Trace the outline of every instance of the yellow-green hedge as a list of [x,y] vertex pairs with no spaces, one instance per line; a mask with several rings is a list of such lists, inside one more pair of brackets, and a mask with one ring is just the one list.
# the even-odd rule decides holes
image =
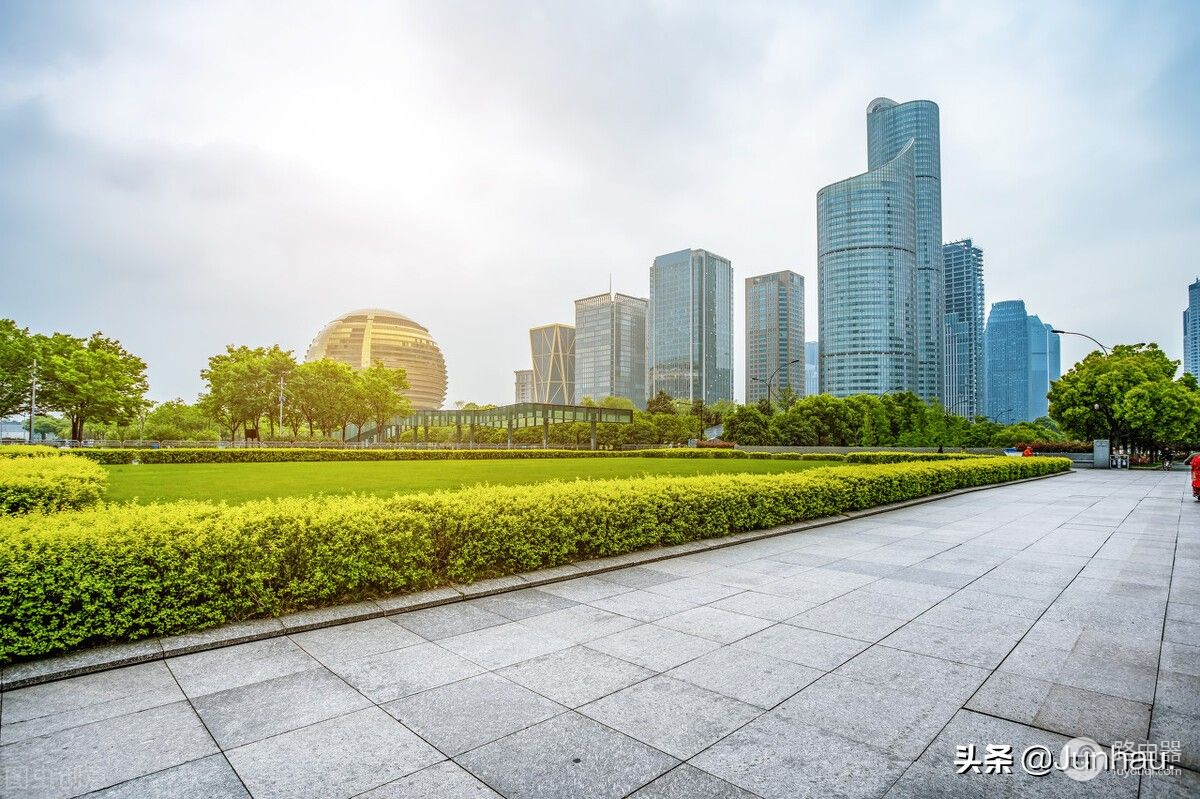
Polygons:
[[83,508],[97,503],[102,497],[108,475],[102,467],[88,460],[69,456],[57,457],[18,457],[0,458],[0,515],[22,514],[33,512],[47,512]]
[[489,487],[387,498],[356,496],[275,499],[232,506],[194,502],[141,506],[107,506],[71,513],[0,518],[0,660],[59,652],[92,643],[184,633],[249,618],[558,565],[581,560],[795,522],[961,488],[1068,470],[1067,458],[998,458],[946,462],[842,467],[772,475],[739,474],[542,483],[535,486]]
[[51,446],[43,445],[2,445],[0,448],[0,458],[50,457],[59,455],[61,451]]

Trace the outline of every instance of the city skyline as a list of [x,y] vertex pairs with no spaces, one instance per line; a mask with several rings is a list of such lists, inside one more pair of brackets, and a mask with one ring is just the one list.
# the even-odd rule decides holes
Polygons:
[[969,238],[954,242],[948,242],[941,248],[944,265],[946,348],[944,364],[946,393],[942,403],[952,412],[971,418],[982,412],[984,386],[985,284],[983,251]]
[[[7,314],[38,331],[106,332],[149,361],[152,398],[196,397],[201,365],[228,344],[279,345],[302,354],[315,328],[349,308],[379,305],[420,319],[443,348],[450,380],[446,401],[502,402],[528,347],[520,320],[570,319],[572,299],[595,291],[597,272],[640,294],[647,257],[687,242],[731,257],[741,278],[787,264],[812,283],[816,274],[812,194],[863,161],[862,105],[871,97],[930,98],[940,105],[944,239],[971,234],[988,248],[990,298],[1025,296],[1046,317],[1107,343],[1159,340],[1172,358],[1182,358],[1179,290],[1196,270],[1176,253],[1194,251],[1200,235],[1200,199],[1192,139],[1200,111],[1184,101],[1200,72],[1200,7],[1166,3],[1143,15],[1115,3],[1047,7],[988,4],[825,9],[629,6],[624,11],[530,3],[488,10],[447,3],[357,10],[317,5],[284,27],[270,7],[237,9],[214,2],[202,16],[188,7],[129,4],[130,13],[108,14],[88,5],[12,2],[0,38],[0,156],[9,168],[0,191],[0,240],[6,241]],[[743,295],[735,280],[735,397],[743,393]],[[688,63],[682,41],[731,54],[711,64]],[[1086,338],[1063,341],[1064,366],[1091,351]],[[816,290],[809,290],[807,339],[816,338]],[[840,64],[836,76],[813,65]],[[1030,186],[1040,200],[1031,215]]]

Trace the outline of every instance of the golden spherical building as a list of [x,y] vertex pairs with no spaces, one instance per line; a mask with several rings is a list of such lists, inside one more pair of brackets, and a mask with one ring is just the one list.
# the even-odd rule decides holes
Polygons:
[[443,355],[425,327],[398,313],[380,309],[363,309],[348,313],[336,319],[321,330],[308,349],[305,360],[310,361],[326,358],[347,364],[356,369],[368,368],[375,360],[390,368],[405,368],[410,388],[405,393],[416,410],[432,410],[441,408],[445,400],[447,385],[447,374]]

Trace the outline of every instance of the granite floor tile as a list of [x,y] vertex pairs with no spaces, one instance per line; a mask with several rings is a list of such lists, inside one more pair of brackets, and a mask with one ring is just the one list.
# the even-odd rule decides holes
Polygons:
[[472,676],[485,671],[482,667],[432,643],[426,643],[333,665],[331,669],[366,697],[377,703],[385,702]]
[[657,624],[664,627],[726,644],[736,641],[772,625],[770,621],[730,611],[704,606],[682,612],[659,620]]
[[313,668],[321,664],[287,637],[276,637],[167,659],[167,664],[184,692],[190,698],[238,687]]
[[530,628],[575,644],[581,643],[615,633],[639,625],[637,620],[589,605],[577,605],[570,608],[539,615],[520,622]]
[[699,606],[693,602],[640,590],[635,590],[626,593],[591,601],[591,606],[643,622],[651,622]]
[[391,618],[379,618],[292,634],[290,638],[307,653],[323,664],[342,662],[422,643],[422,638],[394,623]]
[[685,763],[678,766],[631,795],[629,799],[756,799],[756,796],[695,767]]
[[669,671],[667,675],[764,709],[772,708],[821,676],[825,672],[757,652],[729,647],[723,647]]
[[434,641],[506,623],[510,620],[505,617],[492,612],[472,601],[438,606],[409,612],[390,617],[393,622],[423,639]]
[[522,623],[511,622],[506,624],[482,629],[441,640],[441,646],[486,669],[492,670],[502,668],[541,655],[571,646],[571,641],[530,628]]
[[453,761],[446,760],[417,772],[384,785],[360,795],[357,799],[501,799],[499,795]]
[[720,645],[715,642],[652,624],[646,624],[586,643],[588,647],[657,672],[666,671],[718,648]]
[[833,670],[866,648],[868,643],[788,624],[778,624],[732,644],[736,647],[757,652],[824,671]]
[[484,609],[513,621],[517,621],[544,613],[570,607],[576,603],[572,600],[534,588],[530,588],[477,599],[474,604]]
[[679,763],[673,757],[571,711],[458,757],[458,763],[508,799],[620,799],[652,781]]
[[88,795],[89,799],[202,799],[249,799],[249,795],[236,774],[222,755],[210,755],[116,785]]
[[573,708],[600,698],[654,675],[653,671],[586,647],[576,646],[534,658],[504,669],[497,673],[565,706]]
[[379,708],[371,707],[246,745],[226,752],[228,759],[255,799],[346,799],[422,769],[443,759],[440,753]]

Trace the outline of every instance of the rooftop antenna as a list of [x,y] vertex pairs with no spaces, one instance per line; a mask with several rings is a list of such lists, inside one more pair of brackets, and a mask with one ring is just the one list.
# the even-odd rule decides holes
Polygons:
[[[610,296],[611,297],[613,289],[612,288],[612,274],[610,271],[609,277],[609,281],[608,292]],[[1200,280],[1200,278],[1197,279]]]

